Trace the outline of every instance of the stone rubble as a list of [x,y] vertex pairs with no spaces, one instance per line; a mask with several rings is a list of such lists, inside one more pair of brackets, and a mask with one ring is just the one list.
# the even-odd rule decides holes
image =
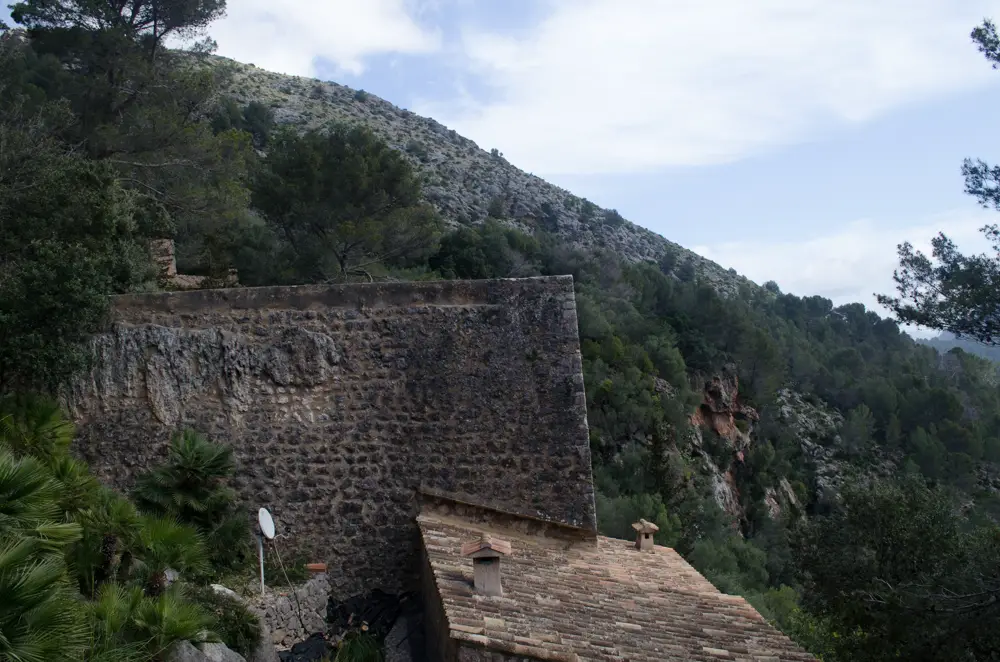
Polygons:
[[326,573],[319,573],[297,587],[291,592],[287,589],[268,589],[264,596],[258,595],[249,599],[249,603],[259,615],[271,634],[271,640],[278,649],[287,650],[294,644],[304,640],[314,633],[324,633],[327,628],[325,616],[330,593],[330,584]]

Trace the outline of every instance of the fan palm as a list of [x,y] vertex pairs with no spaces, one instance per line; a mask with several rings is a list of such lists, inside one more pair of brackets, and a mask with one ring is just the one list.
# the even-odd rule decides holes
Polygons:
[[205,571],[208,565],[202,536],[193,528],[180,523],[172,517],[144,516],[139,527],[139,546],[133,560],[132,574],[142,578],[146,593],[153,596],[160,595],[166,586],[166,572],[168,568],[184,573],[196,573]]
[[66,455],[75,434],[75,426],[65,415],[57,402],[45,396],[34,394],[17,394],[4,397],[0,402],[0,441],[18,455],[30,455],[46,462],[55,457]]
[[85,646],[86,631],[80,602],[70,587],[64,557],[65,549],[80,537],[80,528],[76,524],[52,522],[59,513],[57,486],[44,465],[34,458],[15,458],[8,450],[0,449],[0,597],[0,662],[43,662],[81,659]]
[[194,431],[187,430],[172,439],[167,463],[147,473],[138,480],[134,495],[137,505],[144,511],[161,515],[174,514],[182,521],[202,527],[211,525],[220,513],[228,509],[235,495],[223,483],[233,470],[232,451],[227,447],[211,443]]
[[145,595],[141,587],[126,587],[111,582],[102,586],[95,599],[87,608],[92,635],[88,662],[144,662],[160,658],[173,643],[180,640],[199,641],[213,640],[217,638],[211,630],[214,619],[209,612],[186,597],[179,585],[174,585],[156,597]]
[[194,431],[187,430],[172,439],[167,463],[139,477],[133,496],[139,509],[150,514],[175,517],[179,522],[196,527],[202,535],[215,566],[222,567],[238,562],[248,546],[248,521],[234,511],[235,492],[224,484],[234,467],[231,449],[210,442]]
[[78,518],[83,527],[83,539],[74,547],[73,562],[82,593],[89,596],[95,595],[103,584],[116,578],[120,581],[126,581],[130,573],[132,559],[139,550],[141,518],[132,503],[118,493],[102,487],[97,493],[95,506],[80,514]]
[[69,448],[75,433],[75,426],[66,416],[57,402],[45,396],[33,394],[18,394],[6,396],[0,401],[0,444],[6,447],[16,455],[34,457],[48,466],[53,477],[60,485],[58,504],[62,512],[59,519],[68,520],[92,505],[98,489],[98,482],[90,475],[87,465],[69,456]]

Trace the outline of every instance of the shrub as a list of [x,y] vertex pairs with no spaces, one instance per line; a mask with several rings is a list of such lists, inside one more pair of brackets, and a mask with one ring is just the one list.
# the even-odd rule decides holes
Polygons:
[[604,223],[610,226],[615,227],[622,226],[625,222],[625,220],[617,210],[612,209],[606,211],[604,214]]
[[353,96],[354,100],[362,103],[366,102],[369,97],[368,93],[362,89],[358,89]]
[[58,484],[52,480],[44,465],[34,458],[16,458],[9,452],[0,450],[0,597],[0,662],[34,662],[81,659],[86,640],[85,624],[69,580],[63,551],[80,536],[77,524],[58,524]]
[[212,443],[192,430],[187,430],[173,438],[167,463],[139,477],[134,494],[135,501],[140,510],[155,515],[175,518],[179,523],[193,527],[199,531],[204,540],[212,564],[216,569],[237,567],[250,552],[249,525],[247,519],[235,511],[235,494],[224,482],[233,471],[232,449]]
[[192,600],[213,616],[214,622],[213,630],[227,647],[247,658],[258,646],[260,635],[260,625],[258,616],[239,600],[206,587],[190,588],[188,594]]
[[338,646],[334,662],[382,662],[384,658],[382,648],[378,640],[367,631],[367,625],[362,625],[361,629],[348,631]]
[[118,662],[160,659],[175,642],[185,640],[197,642],[214,640],[218,637],[211,629],[214,619],[206,609],[190,600],[182,586],[176,583],[156,597],[145,595],[140,587],[128,587],[112,583],[102,586],[96,600],[86,605],[91,631],[90,655],[85,659]]
[[505,204],[503,198],[500,196],[495,196],[490,200],[487,212],[489,218],[502,219],[505,214]]
[[420,141],[413,139],[408,141],[404,149],[409,153],[415,156],[422,161],[426,160],[428,156],[428,151],[426,146]]

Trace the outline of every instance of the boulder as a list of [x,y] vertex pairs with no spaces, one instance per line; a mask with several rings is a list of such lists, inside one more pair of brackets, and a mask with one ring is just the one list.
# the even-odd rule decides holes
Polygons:
[[166,656],[165,662],[207,662],[205,655],[200,651],[189,641],[179,641],[172,646]]
[[196,646],[188,641],[181,641],[174,644],[167,655],[166,662],[248,662],[245,658],[221,643],[203,643]]
[[237,600],[242,601],[239,595],[234,591],[222,585],[218,584],[211,584],[210,587],[214,592],[224,595]]
[[204,643],[199,646],[200,650],[204,657],[208,662],[247,662],[245,658],[221,643]]

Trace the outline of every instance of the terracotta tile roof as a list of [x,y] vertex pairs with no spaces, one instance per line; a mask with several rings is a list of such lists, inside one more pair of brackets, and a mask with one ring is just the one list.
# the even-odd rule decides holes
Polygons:
[[[466,644],[540,660],[621,662],[708,661],[784,662],[816,660],[769,624],[741,597],[722,594],[670,548],[656,546],[652,552],[639,552],[631,542],[599,537],[593,542],[575,542],[489,529],[456,516],[424,513],[417,518],[452,638]],[[462,544],[478,539],[485,533],[511,542],[512,552],[501,561],[503,597],[486,597],[474,594],[472,561],[462,555]]]

